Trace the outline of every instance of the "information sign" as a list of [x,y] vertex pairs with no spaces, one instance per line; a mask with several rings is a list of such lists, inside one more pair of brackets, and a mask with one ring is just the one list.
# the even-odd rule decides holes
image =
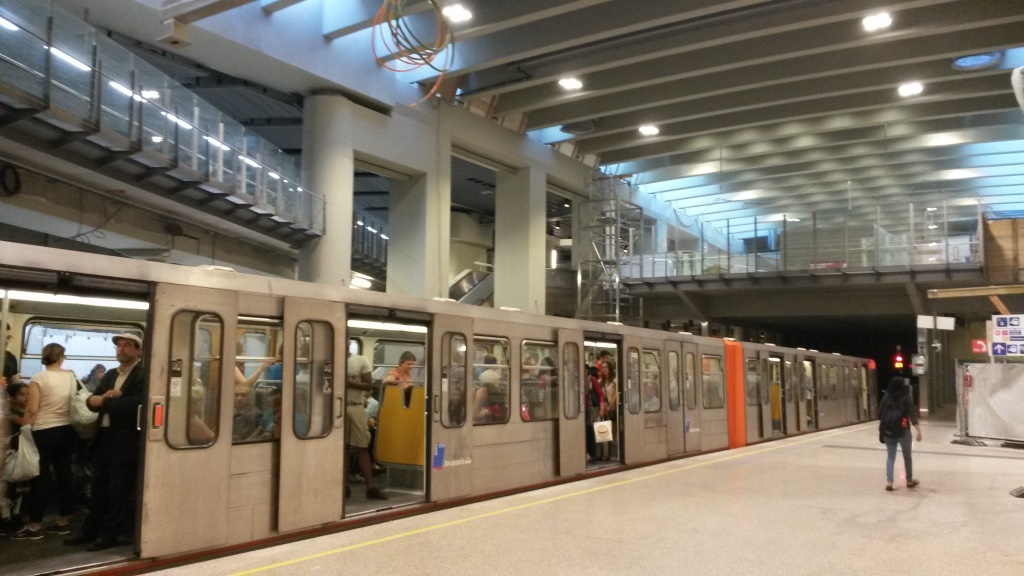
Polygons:
[[992,324],[991,352],[992,356],[1024,356],[1024,315],[993,315]]

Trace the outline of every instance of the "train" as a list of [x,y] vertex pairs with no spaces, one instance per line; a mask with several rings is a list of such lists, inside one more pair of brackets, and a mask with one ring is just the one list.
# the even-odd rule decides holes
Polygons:
[[[2,322],[10,325],[23,376],[39,369],[42,345],[59,340],[67,349],[65,366],[81,376],[97,363],[116,367],[111,335],[133,332],[143,337],[148,393],[137,414],[141,446],[134,530],[129,543],[103,553],[104,562],[159,562],[309,535],[613,471],[867,421],[875,418],[875,365],[872,360],[833,353],[503,310],[321,284],[0,242],[0,288],[3,292]],[[362,355],[372,366],[373,397],[380,403],[372,455],[378,467],[373,480],[388,499],[368,499],[358,487],[346,443],[346,368],[349,355]],[[588,454],[590,386],[586,371],[605,350],[616,368],[617,407],[601,419],[610,429],[606,460]],[[275,430],[238,434],[236,418],[241,411],[264,414]],[[408,389],[387,384],[387,373],[412,354]],[[5,547],[21,566],[33,565],[31,546]],[[80,551],[62,566],[96,562]],[[253,382],[239,390],[238,372]]]

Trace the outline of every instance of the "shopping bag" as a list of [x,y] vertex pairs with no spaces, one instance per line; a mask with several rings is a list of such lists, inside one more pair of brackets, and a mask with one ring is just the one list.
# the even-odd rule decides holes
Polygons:
[[93,437],[95,433],[95,424],[99,414],[90,410],[87,405],[87,400],[92,394],[89,390],[82,385],[72,374],[72,384],[70,397],[69,414],[69,419],[71,425],[81,438],[87,440]]
[[12,483],[31,480],[40,474],[39,453],[31,433],[31,428],[28,424],[21,427],[17,451],[8,449],[3,471],[5,480]]
[[610,420],[594,422],[593,426],[596,443],[611,442],[613,439],[613,425]]

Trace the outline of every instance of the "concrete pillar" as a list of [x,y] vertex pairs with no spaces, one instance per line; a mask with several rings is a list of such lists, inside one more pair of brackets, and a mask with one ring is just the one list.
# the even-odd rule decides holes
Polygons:
[[304,100],[302,173],[305,187],[325,199],[325,232],[323,237],[309,242],[300,250],[298,276],[301,280],[337,285],[348,286],[351,278],[351,246],[353,217],[354,157],[351,139],[353,123],[351,109],[352,103],[339,95],[313,95]]
[[448,295],[440,289],[448,285],[440,279],[447,276],[447,268],[442,272],[442,245],[445,258],[443,266],[447,267],[448,244],[450,220],[450,201],[442,206],[437,200],[436,195],[428,193],[428,176],[419,174],[404,182],[393,182],[389,197],[389,228],[387,293],[429,298]]
[[498,173],[496,196],[495,261],[495,286],[494,305],[518,308],[525,312],[544,314],[546,310],[546,230],[546,174],[534,168],[524,168],[514,174]]

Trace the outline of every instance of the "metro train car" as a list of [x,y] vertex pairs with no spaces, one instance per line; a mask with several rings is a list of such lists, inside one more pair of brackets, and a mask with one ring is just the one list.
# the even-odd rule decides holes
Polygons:
[[[97,363],[116,368],[111,336],[129,331],[143,336],[149,392],[137,415],[142,442],[133,528],[119,548],[98,552],[15,543],[0,548],[0,563],[30,572],[43,561],[62,569],[129,562],[160,563],[330,531],[591,475],[866,421],[874,418],[875,363],[863,358],[581,320],[541,316],[368,291],[0,242],[1,315],[13,334],[9,349],[19,356],[24,377],[39,371],[42,346],[55,340],[67,348],[65,366],[83,377]],[[388,499],[368,498],[346,446],[346,365],[349,354],[365,356],[372,366],[373,395],[379,403],[372,453],[375,465],[372,482]],[[612,437],[600,454],[592,449],[591,386],[585,373],[602,351],[610,352],[616,375],[609,395],[620,399],[607,417]],[[388,374],[411,356],[406,387],[391,385]]]

